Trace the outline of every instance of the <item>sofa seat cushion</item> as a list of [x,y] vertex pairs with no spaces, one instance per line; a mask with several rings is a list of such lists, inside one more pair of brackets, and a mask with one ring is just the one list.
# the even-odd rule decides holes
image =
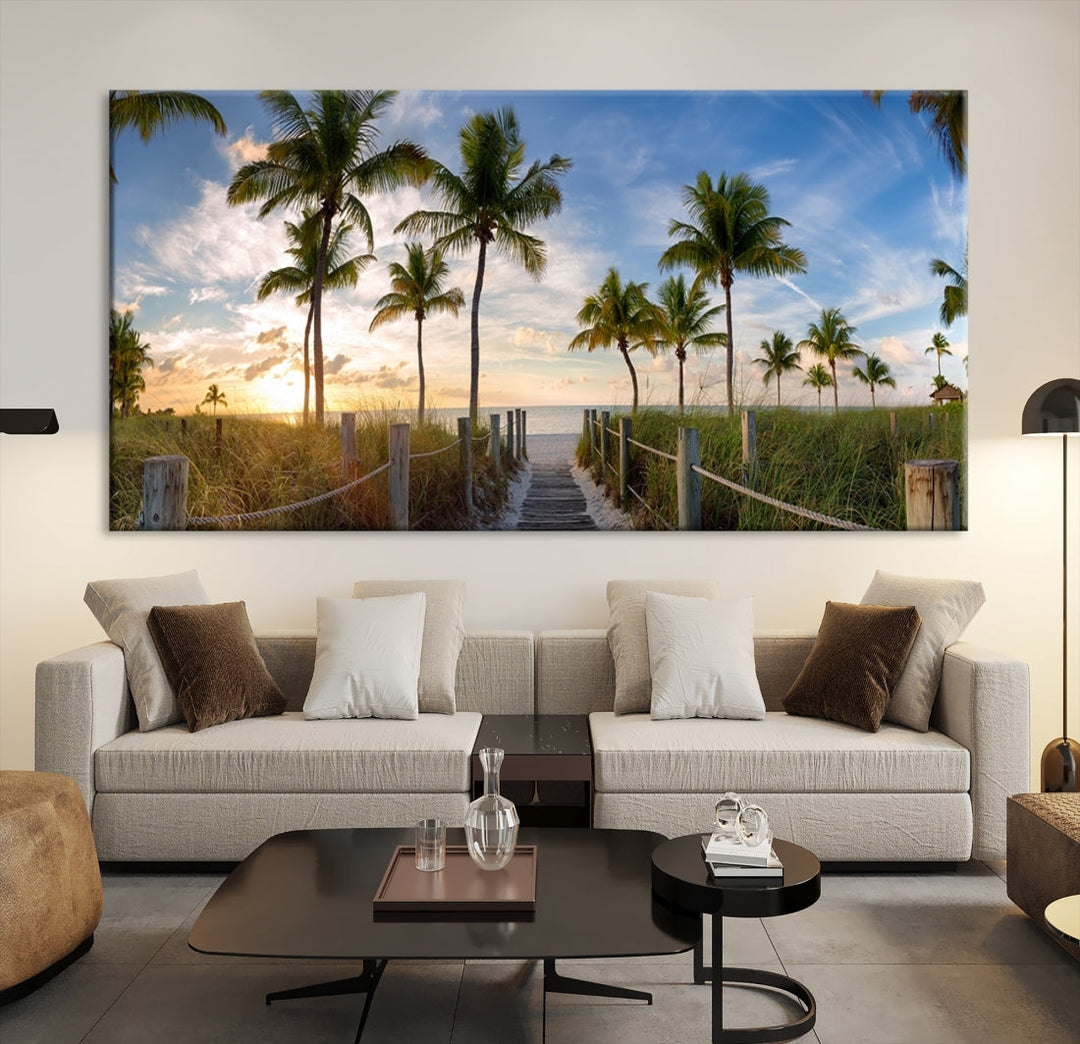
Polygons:
[[713,719],[654,721],[646,714],[618,715],[608,711],[589,714],[594,758],[594,788],[599,792],[648,793],[714,793],[718,796],[729,789],[742,793],[873,793],[968,792],[970,775],[968,749],[938,732],[917,733],[885,722],[876,734],[835,722],[768,711],[764,721]]
[[470,790],[470,755],[481,719],[477,712],[460,712],[454,715],[423,713],[415,720],[384,719],[304,720],[301,712],[291,711],[276,717],[243,719],[190,734],[184,725],[172,725],[147,733],[129,732],[100,748],[95,754],[95,773],[98,791],[124,793],[428,793],[463,792]]

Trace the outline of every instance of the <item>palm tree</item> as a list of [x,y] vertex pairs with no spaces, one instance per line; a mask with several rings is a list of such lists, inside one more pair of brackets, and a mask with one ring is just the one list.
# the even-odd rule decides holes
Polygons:
[[561,209],[562,195],[555,179],[571,168],[571,160],[553,154],[545,164],[535,160],[522,176],[525,148],[514,112],[508,107],[474,115],[459,132],[459,149],[462,161],[462,174],[455,174],[442,164],[433,163],[431,177],[443,211],[417,211],[398,224],[395,233],[432,234],[436,248],[465,256],[478,243],[478,263],[471,305],[470,385],[470,417],[475,427],[478,415],[479,357],[479,306],[485,273],[488,243],[519,264],[536,280],[542,278],[546,265],[546,250],[544,242],[522,230],[540,219],[550,217]]
[[800,368],[801,354],[795,350],[789,337],[781,331],[775,331],[771,340],[762,340],[760,347],[762,356],[752,361],[765,367],[763,374],[763,381],[767,387],[772,377],[776,376],[777,408],[781,405],[780,388],[781,373]]
[[263,218],[279,207],[314,207],[322,217],[321,239],[312,290],[313,356],[316,424],[324,423],[324,386],[321,305],[328,264],[327,260],[335,219],[343,219],[364,235],[369,254],[374,248],[371,218],[359,195],[423,183],[431,166],[422,147],[408,141],[400,141],[377,151],[378,121],[395,97],[395,91],[315,91],[308,109],[289,91],[262,91],[259,97],[270,114],[274,135],[265,158],[246,164],[236,172],[226,194],[230,206],[263,201],[257,216]]
[[875,386],[881,386],[896,387],[896,382],[890,373],[888,365],[881,360],[876,354],[866,354],[864,366],[853,368],[853,375],[858,379],[869,386],[872,400],[872,406],[876,409]]
[[[263,300],[274,292],[296,293],[295,302],[298,307],[307,306],[303,348],[304,383],[303,424],[309,423],[310,377],[310,336],[314,312],[313,291],[322,232],[322,219],[319,211],[304,210],[300,224],[285,222],[286,235],[292,245],[285,251],[295,260],[293,265],[270,271],[260,282],[257,293],[258,300]],[[359,275],[376,257],[371,253],[345,258],[346,241],[354,226],[345,222],[339,222],[332,234],[327,251],[324,291],[356,286]]]
[[[966,177],[966,91],[911,91],[908,99],[909,109],[914,115],[926,111],[931,116],[928,131],[937,141],[948,166],[953,173],[960,177]],[[885,91],[876,90],[863,92],[879,108]]]
[[968,307],[967,301],[968,281],[968,254],[966,248],[959,272],[943,260],[938,258],[931,259],[929,267],[931,274],[951,281],[944,289],[942,302],[939,313],[942,323],[949,327],[956,318],[967,315]]
[[[109,91],[109,104],[110,142],[122,131],[130,127],[135,129],[144,143],[149,142],[155,133],[182,119],[194,119],[210,123],[217,134],[222,135],[227,133],[225,121],[215,106],[203,97],[189,92],[165,91]],[[110,185],[118,182],[110,162]]]
[[218,385],[215,383],[210,385],[207,393],[201,404],[211,403],[213,407],[213,414],[216,416],[217,405],[228,406],[225,393],[219,391]]
[[729,412],[733,410],[734,343],[732,321],[731,288],[737,271],[759,277],[806,272],[806,259],[802,251],[781,242],[781,232],[790,222],[769,214],[769,194],[763,185],[753,183],[743,172],[730,178],[722,171],[714,187],[706,171],[700,171],[695,184],[683,186],[682,197],[691,222],[671,220],[668,231],[669,237],[679,237],[660,257],[659,266],[662,271],[684,265],[692,269],[706,284],[723,286],[725,297],[727,334],[727,398]]
[[418,423],[423,425],[425,412],[425,378],[422,349],[422,325],[427,314],[449,313],[456,317],[465,302],[463,292],[457,287],[445,289],[443,283],[450,270],[441,251],[436,248],[426,251],[420,243],[414,242],[406,245],[406,261],[404,265],[394,261],[388,266],[392,290],[377,301],[375,307],[376,311],[369,328],[369,332],[384,324],[408,316],[415,318],[417,325],[417,348],[419,383]]
[[830,369],[834,396],[834,412],[838,412],[838,395],[836,365],[837,359],[851,359],[863,353],[861,348],[850,339],[856,330],[843,316],[839,308],[823,309],[818,322],[809,324],[807,338],[798,343],[798,349],[808,349],[827,360]]
[[647,283],[628,282],[624,285],[617,269],[611,268],[597,292],[587,297],[576,317],[579,326],[585,327],[571,341],[568,347],[571,351],[583,347],[591,352],[596,348],[618,347],[630,373],[633,398],[632,412],[636,413],[639,399],[637,375],[629,353],[640,347],[654,353],[662,328],[661,310],[646,299]]
[[145,390],[145,380],[142,375],[142,368],[154,365],[149,355],[150,345],[142,342],[142,336],[133,326],[133,313],[129,310],[122,314],[111,308],[109,337],[110,349],[110,386],[111,402],[117,404],[121,418],[126,418],[137,408],[139,393]]
[[658,304],[660,312],[660,333],[654,345],[656,350],[674,349],[678,364],[678,402],[680,414],[684,408],[684,365],[687,355],[687,348],[693,348],[700,354],[713,347],[727,344],[727,334],[708,330],[715,317],[725,310],[723,305],[708,308],[709,298],[696,280],[687,290],[684,276],[669,277],[658,289]]
[[821,413],[821,395],[822,389],[832,385],[832,378],[828,371],[822,363],[816,363],[807,370],[802,384],[816,389],[818,398],[818,409]]
[[949,343],[942,332],[937,332],[933,335],[931,345],[925,349],[924,355],[928,355],[935,352],[937,356],[937,374],[940,378],[942,374],[941,367],[941,359],[942,355],[953,355],[949,349]]

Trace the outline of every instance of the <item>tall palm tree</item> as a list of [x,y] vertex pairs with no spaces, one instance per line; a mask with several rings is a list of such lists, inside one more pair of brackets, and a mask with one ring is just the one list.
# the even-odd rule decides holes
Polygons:
[[960,270],[958,271],[942,259],[936,258],[931,259],[929,266],[931,274],[951,281],[944,289],[942,302],[939,312],[942,323],[950,327],[955,319],[967,315],[968,307],[967,299],[968,287],[968,253],[965,248]]
[[280,207],[314,207],[323,218],[319,250],[312,291],[313,331],[313,364],[316,424],[324,423],[324,388],[322,322],[322,301],[330,242],[336,218],[345,220],[364,236],[369,254],[374,248],[371,219],[360,195],[424,182],[431,166],[422,147],[404,140],[378,151],[378,122],[396,95],[391,91],[314,91],[308,109],[289,91],[262,91],[259,96],[270,115],[274,136],[265,158],[248,163],[236,172],[226,194],[230,206],[263,201],[258,215],[261,219]]
[[542,278],[546,265],[546,244],[522,229],[561,210],[562,197],[556,178],[571,168],[571,161],[554,153],[545,164],[535,160],[523,175],[525,148],[514,112],[509,108],[475,114],[458,133],[462,173],[456,174],[440,163],[433,163],[431,178],[443,211],[417,211],[398,224],[395,233],[431,235],[437,248],[464,256],[478,244],[478,261],[471,305],[470,378],[470,417],[475,427],[478,415],[479,359],[479,305],[485,275],[488,243],[519,264],[536,280]]
[[856,330],[843,316],[839,308],[823,309],[817,323],[811,323],[808,328],[807,338],[799,342],[797,348],[810,350],[827,360],[831,374],[834,398],[834,412],[838,412],[838,395],[836,365],[838,359],[849,360],[865,353],[851,339]]
[[[291,245],[286,252],[293,258],[294,264],[268,272],[260,282],[257,293],[258,301],[278,292],[296,294],[295,302],[298,307],[307,306],[303,348],[304,383],[303,424],[309,424],[310,388],[310,336],[314,312],[313,290],[321,242],[322,218],[318,210],[304,210],[300,224],[285,221],[286,234]],[[324,292],[347,287],[355,287],[360,273],[376,258],[371,253],[345,258],[347,239],[354,226],[346,222],[339,222],[332,233],[327,252]]]
[[781,242],[782,229],[790,224],[785,219],[769,214],[769,194],[763,185],[753,183],[743,172],[731,177],[721,172],[714,187],[706,171],[700,171],[695,184],[683,186],[682,197],[690,222],[671,220],[667,234],[677,240],[660,257],[659,266],[662,271],[685,265],[707,284],[722,286],[725,296],[727,335],[727,398],[729,413],[734,407],[733,382],[734,364],[731,289],[737,271],[758,277],[806,272],[806,259],[802,251]]
[[629,353],[640,347],[654,353],[662,327],[661,310],[646,297],[647,284],[631,282],[623,284],[618,270],[612,267],[598,290],[586,298],[583,306],[576,316],[579,326],[584,327],[570,342],[568,350],[618,347],[630,373],[633,400],[632,411],[636,414],[639,397],[637,375]]
[[139,393],[145,390],[145,380],[141,373],[144,367],[154,365],[150,355],[150,346],[142,341],[142,335],[133,327],[133,313],[129,310],[122,314],[111,308],[109,337],[110,351],[110,386],[111,402],[117,405],[121,418],[126,418],[137,408]]
[[776,376],[777,408],[781,405],[780,386],[780,378],[783,373],[800,368],[801,354],[794,349],[791,339],[780,330],[774,332],[772,340],[762,340],[760,346],[762,356],[752,361],[764,367],[763,381],[767,387],[772,377]]
[[937,332],[933,335],[931,345],[925,349],[924,355],[928,355],[935,352],[937,356],[937,376],[942,376],[941,365],[941,359],[942,355],[950,355],[954,354],[949,350],[949,343],[942,332]]
[[450,270],[438,248],[426,251],[419,242],[406,244],[406,261],[404,265],[394,261],[388,266],[392,290],[375,303],[376,312],[369,327],[369,332],[384,324],[410,315],[416,320],[419,385],[418,423],[423,425],[425,413],[425,377],[422,349],[422,324],[428,314],[448,313],[456,317],[465,302],[463,292],[457,287],[444,290],[444,282]]
[[709,331],[713,321],[724,309],[723,305],[710,308],[708,296],[696,280],[687,288],[683,274],[669,278],[658,289],[658,304],[660,312],[660,332],[654,346],[657,350],[674,349],[678,364],[678,402],[680,414],[684,408],[684,367],[688,348],[692,348],[700,354],[713,347],[725,345],[727,341],[726,333]]
[[217,405],[228,406],[226,394],[220,391],[217,384],[214,383],[210,385],[206,395],[202,401],[202,404],[212,404],[213,408],[213,414],[216,416]]
[[890,372],[888,365],[881,360],[876,354],[866,354],[863,367],[855,367],[852,374],[858,379],[869,386],[872,400],[872,407],[876,409],[876,401],[875,390],[876,386],[896,387],[896,382]]
[[821,394],[823,388],[831,386],[833,382],[829,372],[822,363],[816,363],[807,370],[802,385],[814,388],[817,392],[819,414],[821,411]]
[[[228,133],[225,121],[215,106],[203,97],[189,92],[167,91],[109,91],[110,143],[123,130],[130,127],[135,129],[144,143],[150,141],[154,134],[183,119],[193,119],[209,123],[219,136]],[[116,184],[117,179],[110,161],[110,184]]]

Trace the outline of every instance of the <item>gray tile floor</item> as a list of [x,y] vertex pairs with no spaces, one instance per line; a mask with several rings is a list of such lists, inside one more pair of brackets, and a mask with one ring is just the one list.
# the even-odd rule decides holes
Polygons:
[[[1072,960],[1006,898],[1003,865],[971,863],[952,873],[826,874],[819,903],[799,913],[768,920],[726,920],[724,960],[729,964],[782,970],[807,984],[818,1000],[817,1030],[802,1039],[823,1044],[1080,1043],[1080,963]],[[5,1044],[121,1044],[237,1042],[352,1042],[362,998],[312,999],[264,1005],[265,992],[357,973],[357,966],[206,957],[187,948],[187,933],[222,877],[209,874],[122,874],[105,876],[105,910],[92,951],[35,994],[0,1010],[0,1040]],[[541,1041],[540,973],[536,964],[515,962],[398,962],[390,964],[376,996],[364,1039],[368,1044],[499,1044]],[[673,958],[560,963],[559,971],[602,981],[640,985],[655,992],[652,1008],[634,1002],[554,995],[549,998],[547,1038],[552,1044],[702,1043],[709,1040],[710,988],[693,985],[690,954]],[[785,1022],[793,1010],[778,998],[746,990],[727,989],[724,1018],[728,1026]]]

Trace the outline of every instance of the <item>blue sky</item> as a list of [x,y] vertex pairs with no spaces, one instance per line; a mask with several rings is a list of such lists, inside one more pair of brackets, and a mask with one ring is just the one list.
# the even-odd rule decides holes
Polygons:
[[[509,105],[517,114],[529,162],[559,153],[574,163],[562,180],[561,213],[529,229],[548,244],[548,270],[539,284],[508,260],[490,254],[480,311],[481,405],[629,405],[629,374],[618,351],[568,352],[578,309],[611,267],[654,290],[665,277],[656,267],[671,219],[685,219],[680,190],[699,173],[745,173],[769,189],[771,212],[791,222],[784,239],[807,254],[808,272],[782,280],[737,276],[732,290],[737,398],[746,403],[776,402],[752,360],[777,328],[798,342],[823,308],[839,307],[857,330],[854,340],[889,364],[898,388],[879,390],[878,403],[926,404],[937,363],[923,353],[939,325],[942,282],[927,270],[931,256],[959,267],[966,243],[967,184],[952,177],[922,117],[909,113],[906,92],[895,91],[877,109],[858,92],[814,93],[762,92],[401,92],[380,124],[383,144],[410,138],[451,169],[459,170],[458,131],[472,113]],[[112,192],[113,306],[131,310],[154,359],[140,405],[190,412],[212,382],[225,391],[232,412],[292,411],[302,408],[301,342],[306,314],[287,294],[256,302],[257,283],[267,271],[287,264],[283,212],[258,221],[255,207],[227,207],[225,191],[239,165],[262,154],[271,132],[256,92],[205,92],[229,125],[223,138],[203,124],[180,123],[146,144],[127,131],[114,142],[112,160],[119,182]],[[374,302],[389,289],[386,264],[404,257],[403,239],[392,228],[415,209],[438,207],[426,189],[409,189],[365,199],[374,224],[376,259],[354,288],[324,298],[323,327],[327,409],[416,408],[416,325],[410,319],[368,333]],[[428,405],[457,408],[468,403],[469,307],[457,317],[434,317],[423,324]],[[677,400],[676,359],[634,352],[643,403],[666,404]],[[685,391],[690,402],[723,403],[723,349],[687,362]],[[967,320],[944,331],[955,356],[943,358],[943,375],[966,389]],[[840,405],[869,405],[869,391],[840,363]],[[450,282],[472,298],[476,253],[451,260]],[[795,372],[782,381],[783,402],[810,405],[817,397]]]

